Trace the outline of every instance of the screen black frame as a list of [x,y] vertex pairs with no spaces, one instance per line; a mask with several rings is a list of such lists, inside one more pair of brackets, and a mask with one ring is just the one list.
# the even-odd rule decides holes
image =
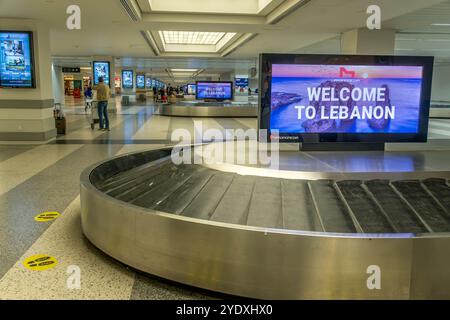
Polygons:
[[[146,88],[146,79],[145,74],[137,73],[136,74],[136,89],[143,90],[147,89]],[[144,79],[144,86],[142,87],[138,87],[138,79],[139,75],[141,78],[143,75]]]
[[258,118],[258,129],[267,129],[267,142],[271,142],[272,138],[270,127],[271,101],[272,64],[299,64],[364,65],[396,66],[419,66],[423,67],[422,87],[420,104],[419,119],[419,127],[417,133],[284,133],[280,132],[278,142],[324,143],[335,142],[341,143],[350,142],[375,143],[400,142],[427,142],[429,114],[430,108],[434,57],[428,56],[399,56],[377,55],[340,55],[318,54],[260,54],[259,60],[260,64]]
[[[196,100],[213,100],[218,101],[233,100],[234,98],[234,85],[233,81],[196,81],[196,93],[195,91]],[[225,84],[229,84],[231,89],[231,97],[229,98],[199,98],[198,93],[198,83],[211,83],[218,84],[216,83]]]
[[1,71],[0,74],[0,88],[7,89],[36,89],[36,80],[35,67],[36,65],[34,51],[34,35],[33,31],[27,30],[0,30],[0,33],[15,33],[28,34],[30,50],[30,60],[31,67],[30,65],[31,77],[31,85],[29,86],[6,86],[2,85],[1,76]]
[[93,61],[92,66],[92,70],[93,80],[94,86],[98,85],[99,83],[95,75],[95,65],[98,63],[104,63],[108,64],[109,82],[107,85],[111,88],[112,77],[111,76],[111,63],[108,61]]
[[[135,80],[134,79],[134,70],[126,69],[124,71],[123,69],[121,73],[122,79],[122,89],[132,89],[134,88],[134,84]],[[124,72],[131,72],[132,76],[131,78],[132,80],[131,88],[130,86],[125,86],[124,77]]]

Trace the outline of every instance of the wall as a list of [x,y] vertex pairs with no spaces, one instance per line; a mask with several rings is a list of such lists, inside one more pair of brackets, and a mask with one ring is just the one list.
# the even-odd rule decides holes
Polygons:
[[450,63],[446,64],[435,64],[433,75],[432,94],[432,101],[436,102],[440,101],[450,103]]
[[42,140],[44,141],[56,136],[55,122],[53,116],[53,99],[52,76],[50,46],[50,33],[48,25],[40,21],[27,19],[0,19],[0,29],[7,30],[33,31],[36,89],[0,89],[0,141]]

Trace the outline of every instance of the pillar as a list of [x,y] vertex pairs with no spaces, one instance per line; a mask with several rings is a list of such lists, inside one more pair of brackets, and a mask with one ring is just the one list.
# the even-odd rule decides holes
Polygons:
[[341,39],[341,54],[352,54],[375,55],[393,55],[395,50],[395,30],[390,29],[372,30],[365,28],[361,28],[348,31],[343,33]]
[[33,37],[35,76],[35,80],[36,88],[22,88],[18,89],[8,88],[0,88],[0,141],[46,141],[57,136],[53,114],[54,100],[52,86],[52,74],[50,44],[50,33],[49,26],[45,23],[40,21],[28,19],[0,19],[0,30],[33,31]]
[[64,78],[62,70],[62,67],[58,66],[52,65],[52,83],[53,93],[54,103],[59,103],[64,106],[65,97],[64,92]]

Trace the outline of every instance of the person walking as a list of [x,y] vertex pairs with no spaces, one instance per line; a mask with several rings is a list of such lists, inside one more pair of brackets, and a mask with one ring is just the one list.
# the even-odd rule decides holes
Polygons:
[[87,86],[84,92],[85,102],[85,112],[92,107],[92,89],[90,85],[88,86]]
[[99,84],[94,88],[97,90],[97,94],[99,121],[99,126],[100,126],[99,130],[101,130],[106,131],[104,130],[110,131],[108,113],[107,109],[108,105],[108,101],[111,96],[110,88],[104,83],[104,79],[103,77],[99,77]]

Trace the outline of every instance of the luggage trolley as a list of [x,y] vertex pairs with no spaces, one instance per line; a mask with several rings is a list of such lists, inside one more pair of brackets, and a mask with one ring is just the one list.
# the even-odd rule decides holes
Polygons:
[[86,102],[86,112],[89,108],[90,110],[90,115],[89,119],[91,128],[93,131],[95,127],[95,123],[99,123],[99,116],[97,111],[96,113],[98,101],[97,100],[97,91],[95,90],[93,90],[92,99],[87,99]]

